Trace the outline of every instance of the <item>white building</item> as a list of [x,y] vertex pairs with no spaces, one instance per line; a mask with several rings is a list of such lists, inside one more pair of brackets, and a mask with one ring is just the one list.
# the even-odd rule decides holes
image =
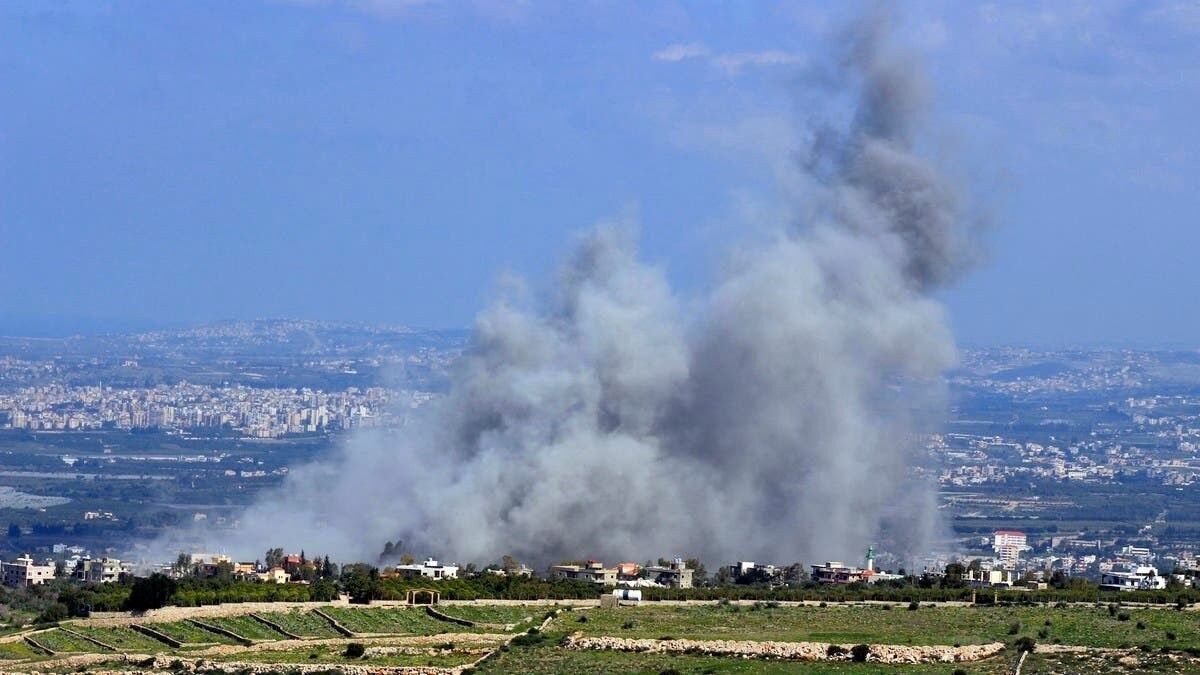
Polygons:
[[457,578],[459,566],[442,564],[434,559],[430,558],[419,564],[397,565],[395,569],[398,574],[407,578],[424,577],[435,579],[450,579]]
[[125,570],[120,560],[105,557],[98,560],[83,558],[77,561],[72,574],[76,578],[91,582],[104,583],[111,583],[119,581]]
[[993,549],[1001,562],[1007,565],[1012,565],[1016,563],[1021,553],[1029,548],[1027,544],[1027,536],[1023,532],[1011,530],[999,530],[994,533],[993,542]]
[[39,585],[55,577],[55,568],[54,564],[44,565],[36,565],[29,555],[24,555],[11,563],[7,562],[2,562],[4,585],[12,587],[25,587]]
[[1159,575],[1154,567],[1146,566],[1139,566],[1128,572],[1111,571],[1102,574],[1100,586],[1101,590],[1123,591],[1146,590],[1158,590],[1165,589],[1167,585],[1166,577]]

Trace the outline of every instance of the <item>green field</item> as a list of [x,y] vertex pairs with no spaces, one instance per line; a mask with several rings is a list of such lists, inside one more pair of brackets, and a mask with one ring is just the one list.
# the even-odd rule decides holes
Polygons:
[[348,629],[356,633],[379,633],[425,635],[453,632],[463,632],[471,629],[456,624],[436,619],[427,615],[424,609],[416,608],[330,608],[323,610]]
[[295,610],[284,612],[259,613],[262,617],[280,626],[293,634],[308,638],[336,638],[341,636],[326,620],[306,610]]
[[205,629],[185,621],[147,624],[148,627],[184,643],[202,644],[207,643],[236,644],[235,640],[226,636]]
[[[543,633],[522,634],[510,645],[501,648],[477,669],[482,674],[662,673],[671,669],[680,673],[780,674],[785,673],[911,675],[951,674],[959,668],[973,675],[1001,675],[1010,672],[1018,654],[1012,643],[1025,636],[1042,645],[1058,644],[1108,649],[1083,653],[1033,653],[1022,673],[1085,673],[1089,674],[1200,672],[1200,641],[1200,613],[1165,609],[1083,606],[1058,608],[1034,606],[924,607],[910,611],[906,605],[758,606],[714,603],[688,606],[648,605],[607,609],[581,608],[561,612]],[[150,624],[156,629],[187,643],[177,650],[126,627],[88,626],[72,621],[64,626],[127,653],[163,653],[218,661],[279,664],[282,670],[297,664],[391,666],[458,666],[474,661],[479,653],[381,653],[352,659],[345,656],[346,644],[361,641],[369,649],[407,644],[422,649],[451,650],[456,635],[447,635],[439,645],[404,643],[403,636],[491,632],[495,629],[466,627],[429,617],[422,608],[350,606],[324,609],[341,623],[355,632],[389,634],[396,638],[345,638],[337,635],[325,620],[305,609],[264,615],[298,634],[335,640],[271,650],[236,650],[211,654],[202,651],[208,646],[236,642],[184,621]],[[995,656],[976,662],[956,664],[883,665],[875,663],[809,662],[712,656],[696,653],[636,653],[566,650],[561,644],[564,637],[577,632],[584,635],[658,639],[665,638],[800,641],[858,644],[948,645],[1002,642],[1009,646]],[[522,631],[541,621],[550,606],[448,605],[441,608],[446,614],[487,623],[510,623],[531,616]],[[258,642],[277,641],[285,637],[247,615],[202,619]],[[41,643],[61,654],[104,653],[108,650],[58,628],[33,635]],[[45,661],[49,658],[18,642],[0,645],[0,660]],[[479,643],[459,642],[473,651],[497,646],[502,637]],[[65,665],[60,672],[76,670]]]
[[88,627],[71,624],[70,628],[77,632],[91,637],[122,651],[141,653],[154,653],[169,649],[168,645],[162,642],[126,627]]
[[257,641],[261,640],[270,641],[286,639],[285,635],[256,620],[249,616],[235,616],[233,617],[218,617],[208,618],[204,622],[230,631],[244,638]]
[[482,623],[501,624],[516,624],[531,620],[518,628],[523,629],[541,622],[549,608],[544,605],[537,606],[517,605],[440,605],[438,608],[441,613],[454,617]]
[[[1195,613],[1163,609],[1120,609],[1130,615],[1124,622],[1104,608],[1084,607],[1057,609],[1046,607],[925,607],[911,612],[901,604],[888,611],[878,606],[853,606],[757,608],[733,605],[724,606],[680,607],[646,605],[613,609],[576,610],[563,618],[584,634],[640,638],[743,639],[845,643],[932,644],[978,644],[1009,641],[1026,634],[1039,642],[1100,647],[1125,647],[1146,645],[1176,649],[1200,648],[1200,621]],[[1019,622],[1017,633],[1010,633]]]
[[103,651],[99,646],[82,639],[56,628],[31,637],[38,643],[56,652],[94,652]]

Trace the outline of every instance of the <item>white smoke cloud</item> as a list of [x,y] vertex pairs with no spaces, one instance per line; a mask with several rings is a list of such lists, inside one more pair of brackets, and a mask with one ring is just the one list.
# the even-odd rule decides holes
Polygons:
[[482,563],[510,553],[537,564],[584,556],[636,559],[672,554],[697,555],[716,562],[738,558],[782,561],[851,558],[882,536],[901,554],[923,550],[936,520],[931,487],[912,478],[915,424],[937,404],[942,374],[957,353],[942,308],[928,293],[956,278],[972,260],[971,222],[958,191],[914,151],[927,94],[917,65],[889,43],[885,17],[873,16],[851,28],[833,80],[857,102],[849,123],[816,127],[797,167],[815,183],[813,218],[733,255],[716,288],[684,309],[659,269],[639,261],[631,228],[605,225],[584,236],[544,298],[511,293],[478,316],[472,348],[458,364],[450,394],[402,433],[358,435],[329,460],[296,470],[282,488],[247,511],[231,548],[250,554],[276,544],[371,561],[387,540],[403,540],[406,552]]

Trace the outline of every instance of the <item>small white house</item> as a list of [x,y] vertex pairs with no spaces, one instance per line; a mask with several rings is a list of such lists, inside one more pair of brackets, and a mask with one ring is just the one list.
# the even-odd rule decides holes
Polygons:
[[440,564],[437,560],[430,558],[419,564],[397,565],[395,570],[399,575],[409,578],[424,577],[434,579],[450,579],[457,578],[459,567],[455,565]]
[[1158,590],[1165,589],[1167,585],[1166,577],[1159,575],[1154,567],[1148,566],[1139,566],[1128,572],[1115,571],[1103,573],[1101,578],[1100,589],[1105,590],[1125,591],[1144,590]]

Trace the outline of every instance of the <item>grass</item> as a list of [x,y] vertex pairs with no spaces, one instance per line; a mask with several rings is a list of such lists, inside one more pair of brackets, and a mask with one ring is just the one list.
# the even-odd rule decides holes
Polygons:
[[[91,627],[72,625],[69,627],[75,631],[101,641],[121,651],[137,653],[152,653],[165,651],[170,648],[165,644],[130,628],[117,626],[111,627]],[[99,647],[94,646],[88,651],[101,651]]]
[[304,637],[321,638],[334,638],[343,637],[336,631],[322,618],[308,611],[300,610],[284,612],[261,613],[260,616],[275,623],[291,633]]
[[451,632],[468,632],[472,629],[432,618],[423,609],[409,608],[384,608],[328,608],[323,610],[348,629],[356,633],[376,633],[426,635]]
[[31,636],[37,642],[56,652],[98,652],[105,650],[85,640],[69,634],[56,628],[51,630]]
[[254,619],[249,616],[219,617],[206,618],[205,623],[229,630],[242,637],[252,640],[264,640],[269,641],[286,639],[285,635]]
[[12,642],[0,643],[0,660],[33,659],[41,658],[43,655],[29,647],[24,641],[16,641]]
[[543,605],[539,606],[485,605],[440,605],[436,608],[443,614],[476,622],[499,624],[514,624],[522,622],[528,618],[532,619],[531,625],[535,625],[541,621],[545,614],[553,608]]
[[715,673],[766,675],[798,674],[815,675],[950,675],[956,667],[966,667],[970,675],[1006,675],[1011,672],[1011,654],[1005,654],[983,661],[960,665],[930,664],[899,666],[837,662],[806,662],[725,658],[686,654],[662,654],[585,651],[570,651],[556,647],[556,639],[535,647],[514,647],[484,662],[477,671],[479,675],[582,675],[594,673],[635,673],[656,674],[672,670],[687,674]]
[[352,664],[382,666],[420,666],[453,667],[475,660],[479,656],[471,654],[419,654],[415,655],[397,654],[390,654],[366,658],[347,659],[344,655],[345,645],[313,645],[307,648],[283,651],[269,651],[245,652],[223,656],[214,660],[241,662],[292,664]]
[[204,643],[237,644],[235,640],[226,636],[206,630],[188,622],[180,621],[176,622],[147,624],[148,627],[182,642],[195,644]]
[[[750,607],[726,606],[678,607],[645,605],[631,608],[578,610],[567,617],[569,621],[586,614],[589,621],[570,625],[588,635],[652,638],[664,636],[698,639],[742,639],[852,643],[925,644],[977,644],[1000,641],[1009,643],[1016,637],[1008,632],[1018,620],[1021,626],[1018,635],[1027,635],[1039,641],[1098,647],[1114,647],[1143,645],[1181,649],[1200,647],[1200,637],[1195,614],[1164,609],[1125,609],[1132,615],[1129,621],[1119,621],[1102,608],[998,607],[943,607],[906,611],[900,608],[889,611],[873,606],[787,607],[755,609]],[[1137,629],[1137,621],[1143,622],[1146,629]],[[1176,640],[1168,640],[1168,632],[1175,634]]]

